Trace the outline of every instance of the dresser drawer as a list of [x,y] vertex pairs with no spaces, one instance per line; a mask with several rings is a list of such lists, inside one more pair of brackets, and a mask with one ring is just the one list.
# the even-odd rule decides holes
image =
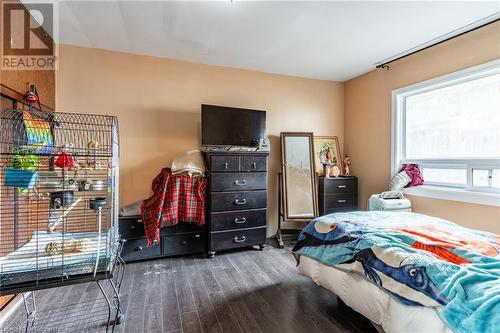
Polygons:
[[210,190],[215,192],[230,191],[260,190],[266,190],[267,180],[266,173],[260,172],[251,173],[245,172],[247,173],[215,173],[210,175]]
[[215,251],[232,248],[249,246],[256,245],[265,244],[266,240],[266,229],[264,226],[263,228],[245,229],[229,231],[218,232],[214,232],[210,234],[211,251]]
[[321,178],[319,186],[319,194],[326,194],[349,193],[357,193],[357,178],[332,178],[328,179],[326,178]]
[[259,209],[257,210],[247,210],[234,212],[230,212],[212,213],[210,216],[210,222],[211,230],[225,230],[245,228],[253,227],[266,226],[266,219],[267,209]]
[[266,208],[267,200],[267,194],[265,190],[263,191],[240,192],[212,193],[210,194],[211,200],[211,211],[214,212],[218,211],[237,210],[242,210],[260,208]]
[[144,229],[143,222],[141,217],[128,217],[126,218],[119,218],[119,229],[120,235],[122,239],[137,238],[144,237],[145,235]]
[[167,236],[162,237],[162,251],[163,255],[174,255],[190,253],[197,252],[201,252],[204,250],[203,243],[203,233],[199,232],[200,233],[191,233],[175,235]]
[[266,157],[258,156],[242,156],[240,162],[240,171],[245,172],[262,171],[266,171],[267,169],[267,159]]
[[205,225],[199,225],[195,223],[190,223],[180,222],[174,226],[161,228],[160,231],[160,235],[163,236],[174,234],[184,233],[188,233],[203,232],[205,228]]
[[210,159],[210,171],[215,172],[230,172],[239,171],[239,156],[211,156]]
[[157,257],[161,255],[161,249],[160,245],[155,245],[147,248],[147,242],[145,238],[140,238],[138,239],[127,239],[124,245],[121,255],[124,260],[127,261],[141,260],[151,258]]
[[327,214],[332,212],[331,209],[335,211],[348,211],[357,210],[357,194],[353,193],[347,194],[341,194],[320,196],[320,204],[324,204],[323,211]]

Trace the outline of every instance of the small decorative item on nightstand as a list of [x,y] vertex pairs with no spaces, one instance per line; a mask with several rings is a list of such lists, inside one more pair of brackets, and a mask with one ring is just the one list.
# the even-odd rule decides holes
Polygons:
[[351,176],[348,177],[342,176],[334,178],[319,177],[318,186],[319,208],[319,212],[320,216],[330,214],[335,212],[350,211],[358,210],[357,195],[357,177]]
[[350,176],[350,170],[351,162],[349,157],[346,153],[345,156],[343,160],[344,174],[344,176]]

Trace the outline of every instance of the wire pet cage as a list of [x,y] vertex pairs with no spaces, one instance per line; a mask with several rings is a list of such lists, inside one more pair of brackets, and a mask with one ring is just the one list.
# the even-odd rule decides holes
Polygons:
[[[120,256],[121,246],[118,233],[118,168],[119,148],[117,119],[111,116],[44,112],[36,110],[8,110],[0,112],[0,295],[16,293],[89,281],[97,281],[109,305],[109,301],[98,280],[109,279],[115,292],[114,299],[119,301],[118,291],[111,278],[114,274],[123,276],[124,271],[114,272],[116,264],[121,261]],[[34,309],[27,314],[33,317]]]

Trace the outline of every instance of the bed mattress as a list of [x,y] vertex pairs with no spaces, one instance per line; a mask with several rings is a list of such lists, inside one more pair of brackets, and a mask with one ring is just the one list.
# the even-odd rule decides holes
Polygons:
[[400,303],[382,289],[375,285],[359,274],[354,272],[348,272],[325,265],[305,256],[301,256],[298,268],[300,274],[310,277],[315,283],[331,291],[343,300],[342,301],[350,307],[363,315],[374,323],[382,327],[385,332],[389,333],[393,332],[452,333],[438,316],[436,308],[419,306],[411,306]]
[[[98,232],[70,233],[50,233],[43,231],[35,231],[30,241],[25,244],[16,250],[0,258],[0,287],[4,288],[9,285],[16,284],[25,284],[35,281],[47,280],[53,278],[68,278],[73,275],[93,273],[97,256],[98,242]],[[49,242],[56,242],[62,245],[66,240],[84,239],[84,247],[78,252],[51,255],[46,252],[46,247]],[[107,269],[112,253],[112,248],[109,246],[110,242],[110,233],[101,233],[101,242],[100,246],[98,271],[100,272]]]

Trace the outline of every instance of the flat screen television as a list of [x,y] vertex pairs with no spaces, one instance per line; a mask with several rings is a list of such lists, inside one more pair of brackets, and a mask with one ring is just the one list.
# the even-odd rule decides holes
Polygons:
[[264,111],[202,104],[201,109],[201,114],[202,146],[259,146],[259,140],[266,137],[266,112]]

